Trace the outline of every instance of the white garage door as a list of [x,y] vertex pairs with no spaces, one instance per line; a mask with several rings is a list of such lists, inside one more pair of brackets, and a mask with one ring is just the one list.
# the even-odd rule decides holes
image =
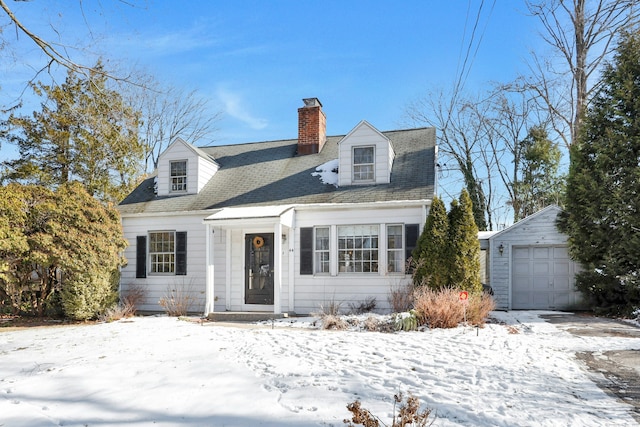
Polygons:
[[527,247],[513,247],[512,294],[512,309],[521,309],[562,310],[576,307],[580,300],[580,293],[574,289],[574,275],[576,271],[576,264],[569,258],[566,246],[527,246]]

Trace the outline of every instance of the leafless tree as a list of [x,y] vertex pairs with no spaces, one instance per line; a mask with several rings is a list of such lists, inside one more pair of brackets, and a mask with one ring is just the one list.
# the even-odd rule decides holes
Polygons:
[[[525,91],[514,91],[511,85],[497,85],[483,96],[472,97],[459,94],[455,103],[451,104],[451,98],[442,92],[432,93],[409,105],[406,112],[414,124],[418,124],[436,127],[441,157],[440,163],[441,171],[451,172],[457,176],[471,195],[475,210],[481,210],[488,229],[495,229],[502,223],[520,220],[518,213],[523,195],[519,194],[519,182],[522,176],[523,148],[522,142],[532,128],[549,126],[546,111],[539,110],[531,99],[531,94]],[[481,222],[476,218],[480,228]]]
[[618,35],[622,29],[636,22],[638,17],[635,0],[527,0],[528,11],[542,23],[541,37],[555,54],[550,56],[534,52],[530,66],[533,77],[520,79],[524,84],[535,92],[539,106],[549,110],[552,128],[568,147],[576,140],[581,124],[582,116],[597,82],[597,71],[611,53]]
[[[26,26],[12,10],[9,6],[7,0],[0,0],[0,11],[4,13],[8,18],[10,23],[16,28],[16,34],[23,34],[36,45],[39,50],[46,56],[47,60],[45,64],[36,71],[35,75],[31,81],[33,82],[40,73],[46,70],[50,71],[52,66],[56,64],[76,73],[82,74],[88,78],[92,75],[100,75],[116,81],[124,81],[133,84],[140,84],[127,76],[121,76],[111,73],[106,68],[98,69],[92,66],[76,61],[69,56],[69,47],[59,43],[55,43],[40,36],[31,29]],[[118,0],[123,4],[127,6],[134,7],[135,0]],[[83,7],[82,1],[79,0],[79,7]],[[3,38],[0,42],[1,46],[5,41]],[[14,0],[17,2],[26,0]],[[54,27],[54,31],[59,32]]]
[[[415,124],[436,127],[439,149],[441,170],[450,171],[460,174],[464,187],[469,193],[474,205],[474,216],[480,230],[492,229],[494,187],[493,178],[496,173],[496,157],[493,152],[489,141],[493,138],[491,134],[492,130],[485,122],[487,114],[485,109],[489,104],[484,101],[458,95],[452,105],[452,96],[441,91],[430,93],[408,105],[406,112],[407,117]],[[454,194],[461,189],[455,189]]]
[[530,92],[523,89],[517,91],[513,85],[497,85],[488,98],[490,103],[485,124],[491,128],[490,134],[494,137],[488,141],[495,158],[496,173],[508,194],[508,202],[513,208],[513,221],[515,222],[521,219],[518,214],[521,210],[522,196],[519,192],[523,158],[523,142],[531,128],[548,128],[550,121],[546,110],[537,109]]
[[144,87],[135,87],[131,86],[123,88],[127,100],[136,110],[141,112],[142,125],[139,136],[143,141],[146,151],[144,163],[145,172],[150,172],[157,167],[159,155],[178,137],[194,145],[201,141],[212,142],[214,134],[218,130],[216,126],[222,114],[220,110],[215,110],[210,104],[208,100],[198,95],[196,91],[188,91],[171,86],[163,86],[151,77],[137,78],[147,82]]

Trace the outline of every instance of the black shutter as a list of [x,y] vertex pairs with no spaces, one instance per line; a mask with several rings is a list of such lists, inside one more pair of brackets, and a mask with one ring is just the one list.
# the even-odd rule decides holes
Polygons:
[[308,227],[306,228],[300,228],[300,275],[309,275],[313,274],[313,227]]
[[175,264],[176,262],[175,273],[177,275],[187,275],[187,232],[176,232],[176,255]]
[[419,224],[405,224],[405,260],[408,260],[412,255],[412,253],[416,246],[418,240]]
[[146,236],[137,236],[136,241],[136,278],[146,278],[146,272],[147,274],[146,265],[147,253]]

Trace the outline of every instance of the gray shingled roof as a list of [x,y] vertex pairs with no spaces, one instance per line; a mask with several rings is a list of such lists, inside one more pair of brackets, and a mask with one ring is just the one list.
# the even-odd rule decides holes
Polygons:
[[312,175],[316,168],[328,161],[338,158],[338,143],[344,136],[330,136],[320,153],[301,156],[296,155],[297,140],[289,140],[206,147],[198,149],[214,158],[220,168],[199,194],[162,197],[156,196],[153,191],[153,177],[144,181],[118,206],[122,214],[137,213],[193,211],[229,207],[292,204],[307,204],[371,202],[432,199],[434,191],[435,128],[420,128],[406,130],[382,132],[392,143],[396,155],[389,184],[366,185],[339,187],[322,183],[319,177]]

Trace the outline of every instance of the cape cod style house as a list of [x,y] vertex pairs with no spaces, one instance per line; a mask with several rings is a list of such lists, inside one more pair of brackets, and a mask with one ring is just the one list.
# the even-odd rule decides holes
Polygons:
[[375,297],[377,310],[390,309],[388,298],[391,289],[408,283],[412,278],[405,271],[405,262],[416,243],[436,188],[435,168],[437,153],[435,129],[426,128],[381,132],[366,121],[359,122],[346,136],[326,136],[326,119],[319,99],[309,98],[298,111],[298,139],[197,148],[178,138],[161,154],[156,173],[141,183],[119,206],[125,235],[129,242],[125,255],[128,261],[121,274],[121,289],[125,293],[133,288],[143,290],[144,299],[139,309],[145,311],[162,311],[159,300],[180,294],[187,295],[193,300],[189,311],[207,314],[224,311],[308,314],[331,302],[343,303],[344,308]]

